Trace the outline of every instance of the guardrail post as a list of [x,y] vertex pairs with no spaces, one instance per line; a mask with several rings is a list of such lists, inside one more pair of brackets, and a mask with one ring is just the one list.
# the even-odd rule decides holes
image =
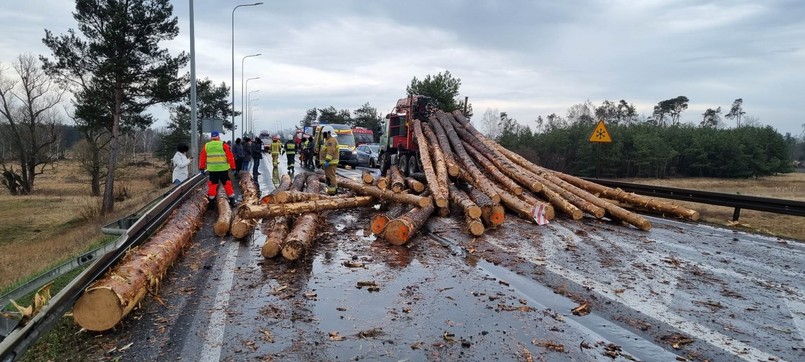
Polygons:
[[741,209],[740,207],[735,207],[732,219],[732,221],[738,221]]

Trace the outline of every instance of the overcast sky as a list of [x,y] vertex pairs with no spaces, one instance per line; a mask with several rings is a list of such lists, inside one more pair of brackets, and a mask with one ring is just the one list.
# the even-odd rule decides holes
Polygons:
[[[659,101],[683,95],[690,99],[690,108],[682,115],[685,122],[699,122],[705,109],[720,106],[725,114],[735,98],[743,98],[746,114],[785,133],[801,134],[805,118],[805,0],[702,1],[632,0],[569,1],[483,0],[364,0],[266,0],[264,5],[239,8],[235,13],[235,71],[236,107],[240,111],[241,57],[258,52],[263,56],[245,59],[245,77],[261,77],[248,83],[253,92],[255,129],[275,129],[279,121],[286,128],[302,119],[308,108],[333,106],[353,110],[368,102],[385,115],[404,93],[411,79],[448,70],[462,81],[461,96],[468,96],[478,120],[488,108],[504,111],[523,124],[533,125],[537,116],[555,113],[564,117],[569,106],[589,100],[596,104],[623,99],[636,105],[639,114],[648,116]],[[4,0],[0,6],[0,62],[7,65],[22,53],[51,55],[41,42],[46,28],[60,35],[77,26],[72,16],[74,0]],[[195,0],[196,65],[198,77],[231,84],[231,19],[233,6],[247,2],[215,0]],[[172,1],[182,31],[176,39],[164,45],[176,53],[189,50],[189,1]]]

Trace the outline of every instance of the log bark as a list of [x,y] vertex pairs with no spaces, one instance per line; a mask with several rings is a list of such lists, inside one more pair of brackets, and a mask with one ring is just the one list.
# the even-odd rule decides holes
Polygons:
[[372,219],[370,224],[370,228],[373,234],[377,236],[381,237],[386,226],[390,220],[397,218],[409,210],[411,208],[407,204],[397,203],[392,206],[386,213],[378,213],[374,215]]
[[158,289],[162,278],[181,252],[190,242],[194,233],[203,225],[203,216],[208,206],[205,189],[199,188],[171,215],[162,228],[153,235],[146,243],[129,251],[115,267],[89,286],[75,304],[73,310],[73,318],[78,325],[85,329],[93,331],[105,331],[115,326],[139,303],[149,291],[154,292]]
[[470,199],[467,194],[460,190],[454,185],[449,184],[451,201],[455,204],[459,206],[465,215],[471,218],[475,219],[480,218],[482,212],[481,208]]
[[452,151],[446,132],[435,115],[434,115],[429,118],[429,126],[433,131],[437,138],[438,143],[443,153],[448,172],[450,176],[454,177],[458,176],[459,170],[459,166]]
[[450,193],[451,201],[462,209],[465,221],[469,233],[475,236],[483,235],[484,227],[482,222],[480,219],[482,212],[481,208],[472,201],[467,194],[460,190],[454,185],[450,183]]
[[277,256],[282,249],[282,245],[289,232],[289,216],[277,216],[263,221],[263,232],[266,236],[266,240],[261,248],[261,255],[265,258],[273,258]]
[[488,196],[476,188],[460,187],[461,190],[466,192],[470,199],[480,207],[482,212],[481,215],[481,219],[486,227],[495,228],[505,221],[505,211],[504,207],[498,204],[494,204]]
[[425,207],[431,203],[430,197],[426,197],[404,193],[397,193],[387,190],[382,190],[376,187],[357,182],[339,176],[338,181],[338,185],[345,188],[349,189],[357,194],[376,197],[380,202],[399,202],[421,207]]
[[[432,155],[439,188],[441,189],[442,194],[448,198],[443,205],[436,204],[440,209],[449,208],[447,200],[450,200],[448,185],[450,184],[448,171],[445,161],[445,157],[439,145],[437,137],[430,127],[427,123],[421,123],[422,132],[428,143],[428,148]],[[442,213],[440,210],[440,216]]]
[[[291,261],[296,260],[305,254],[311,247],[315,238],[318,225],[319,215],[317,212],[309,212],[302,215],[295,220],[293,228],[288,234],[282,245],[282,254],[284,258]],[[321,187],[318,176],[314,174],[310,174],[307,178],[305,190],[309,193],[314,194],[320,193]]]
[[552,220],[555,216],[555,210],[553,206],[539,199],[531,193],[525,192],[521,195],[516,196],[533,207],[543,206],[545,214],[547,220]]
[[213,227],[215,234],[220,237],[224,237],[228,234],[231,227],[232,217],[233,213],[226,193],[221,186],[219,187],[216,199],[216,203],[218,214],[216,221]]
[[416,180],[416,179],[410,177],[406,177],[408,178],[405,178],[405,183],[408,189],[418,194],[423,192],[424,191],[426,187],[425,186],[422,182]]
[[316,173],[308,171],[295,175],[292,183],[290,188],[283,189],[285,190],[289,190],[302,191],[305,187],[308,177],[312,174]]
[[[246,173],[242,175],[239,183],[242,191],[242,200],[239,208],[248,207],[258,204],[258,199],[259,195],[254,184],[251,174]],[[243,218],[238,211],[233,220],[230,230],[230,234],[237,239],[243,239],[252,233],[257,223],[256,219]]]
[[388,222],[383,235],[388,242],[394,245],[402,245],[408,242],[411,238],[427,220],[431,216],[435,209],[435,205],[433,204],[424,207],[417,207],[397,218]]
[[[461,140],[456,133],[449,119],[443,121],[439,119],[441,126],[444,127],[445,131],[453,150],[460,168],[470,174],[473,179],[472,184],[480,189],[492,199],[496,203],[500,202],[501,196],[497,194],[496,188],[491,180],[485,177],[483,173],[474,165],[472,158],[468,155],[463,146]],[[450,116],[441,111],[436,111],[437,119],[443,114]]]
[[438,179],[436,175],[428,148],[428,144],[423,134],[422,129],[421,122],[416,119],[412,121],[415,139],[419,150],[420,158],[427,181],[427,186],[437,206],[442,207],[447,206],[447,197],[439,185]]
[[489,159],[484,156],[470,144],[465,142],[464,145],[467,152],[472,158],[476,160],[481,167],[486,171],[489,176],[503,186],[504,189],[516,195],[519,195],[523,193],[522,187],[518,185],[515,181],[502,173]]
[[496,151],[495,148],[488,146],[468,131],[460,124],[454,121],[453,125],[456,133],[463,142],[473,147],[481,154],[502,173],[508,177],[516,181],[531,191],[538,193],[542,191],[543,185],[528,173],[522,172],[521,168],[519,167],[502,154]]
[[346,197],[308,201],[295,203],[281,204],[255,205],[249,205],[241,210],[242,217],[251,219],[266,218],[282,215],[291,215],[329,210],[369,206],[375,204],[375,198],[371,196],[361,196],[357,197]]
[[618,188],[612,188],[601,185],[576,177],[555,171],[551,171],[552,174],[561,179],[585,190],[595,195],[625,203],[631,205],[648,209],[661,213],[689,219],[693,221],[699,220],[700,215],[698,211],[680,206],[670,202],[666,202],[635,194],[626,192]]
[[274,202],[282,204],[287,203],[291,203],[307,201],[315,200],[328,199],[334,198],[335,197],[318,193],[306,192],[291,190],[278,192],[275,198]]
[[388,180],[390,181],[390,187],[393,193],[400,193],[405,189],[405,185],[404,178],[399,168],[396,164],[392,164],[388,170],[387,173]]
[[273,190],[268,194],[262,197],[259,201],[263,204],[270,203],[274,202],[274,198],[277,193],[288,190],[292,187],[292,181],[289,175],[283,174],[281,177],[280,184]]
[[363,169],[361,178],[364,183],[370,185],[374,184],[375,178],[370,171],[366,170],[364,170]]

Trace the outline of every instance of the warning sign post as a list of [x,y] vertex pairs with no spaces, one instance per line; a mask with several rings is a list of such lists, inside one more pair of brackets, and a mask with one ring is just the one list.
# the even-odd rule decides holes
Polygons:
[[595,128],[591,134],[589,138],[589,142],[596,143],[612,143],[612,138],[605,125],[603,120],[599,120]]

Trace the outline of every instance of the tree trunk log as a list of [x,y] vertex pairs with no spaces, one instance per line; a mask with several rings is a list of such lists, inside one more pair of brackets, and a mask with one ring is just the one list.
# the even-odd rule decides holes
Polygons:
[[408,242],[416,232],[427,220],[435,210],[435,206],[432,204],[425,207],[417,207],[397,218],[388,222],[383,235],[387,241],[394,245],[402,245]]
[[467,225],[468,231],[471,235],[476,236],[484,235],[483,234],[485,230],[483,223],[479,218],[472,218],[465,215],[465,222]]
[[357,182],[339,176],[338,181],[338,185],[345,188],[349,189],[359,195],[366,195],[376,197],[381,202],[389,202],[391,201],[404,203],[420,207],[425,207],[431,203],[430,197],[426,197],[404,193],[396,193],[386,190],[382,190],[376,187]]
[[317,174],[314,172],[304,172],[299,174],[295,175],[292,183],[290,188],[283,189],[288,190],[302,191],[305,187],[308,177],[313,174]]
[[388,170],[387,173],[388,180],[390,180],[391,188],[392,192],[396,193],[400,193],[405,189],[405,185],[404,178],[399,168],[396,164],[392,164]]
[[228,234],[231,227],[232,217],[233,213],[226,193],[221,186],[219,187],[216,199],[216,204],[218,213],[218,217],[213,228],[216,235],[220,237],[224,237]]
[[[317,229],[319,222],[319,215],[315,212],[308,212],[297,218],[292,229],[288,234],[282,246],[282,254],[284,258],[291,261],[296,260],[305,254],[311,247],[315,238]],[[312,194],[317,194],[321,192],[321,185],[317,175],[311,173],[307,178],[305,191]]]
[[[472,184],[480,189],[496,203],[500,202],[501,197],[497,193],[496,188],[491,180],[485,177],[483,173],[477,168],[470,157],[465,150],[449,119],[442,121],[440,120],[441,125],[445,130],[448,138],[460,167],[469,173],[473,179]],[[447,117],[451,116],[441,111],[437,111],[437,119],[443,114]]]
[[[240,208],[247,207],[258,204],[259,195],[254,184],[251,174],[245,173],[239,181],[242,193],[242,199]],[[230,234],[237,239],[243,239],[252,233],[258,220],[254,219],[244,218],[240,216],[240,211],[235,216],[230,229]]]
[[460,207],[465,215],[471,218],[475,219],[480,218],[482,212],[481,208],[470,199],[467,194],[460,190],[454,185],[450,184],[449,186],[450,190],[450,196],[452,202]]
[[[276,195],[280,192],[288,190],[292,187],[292,182],[290,176],[286,174],[282,174],[280,182],[280,185],[278,186],[268,194],[262,197],[260,201],[261,204],[273,203]],[[247,171],[243,173],[249,174]]]
[[388,189],[388,181],[386,177],[378,177],[373,184],[375,186],[379,189],[384,191]]
[[357,197],[345,197],[284,204],[250,205],[242,209],[243,217],[251,219],[266,218],[282,215],[291,215],[312,212],[368,206],[373,205],[375,201],[374,197],[370,196],[361,196]]
[[315,200],[330,199],[335,198],[331,196],[318,193],[306,192],[291,190],[278,192],[274,198],[274,202],[280,204],[288,203],[292,203]]
[[406,204],[398,203],[393,206],[385,213],[378,213],[374,215],[371,221],[370,226],[372,233],[377,236],[381,237],[385,228],[389,221],[398,217],[407,212],[411,208]]
[[[445,157],[438,142],[437,137],[431,128],[427,123],[420,123],[423,134],[427,141],[429,149],[432,155],[436,174],[442,194],[446,196],[448,200],[445,200],[445,203],[441,205],[437,204],[440,209],[449,208],[448,201],[450,199],[448,186],[450,183]],[[441,210],[439,215],[442,215]]]
[[406,177],[408,178],[405,178],[405,183],[408,189],[418,194],[423,192],[424,191],[426,187],[425,186],[422,182],[416,180],[410,177]]
[[282,249],[282,245],[289,232],[289,228],[288,224],[289,220],[289,216],[277,216],[263,221],[263,232],[266,236],[266,240],[261,248],[261,255],[265,258],[273,258],[277,256]]
[[518,185],[515,181],[502,173],[495,164],[492,163],[489,159],[484,156],[471,145],[465,142],[464,145],[468,154],[477,161],[480,166],[486,171],[489,176],[503,186],[504,189],[516,195],[519,195],[523,193],[522,187]]
[[429,118],[429,126],[433,131],[437,137],[439,146],[443,152],[449,175],[453,177],[458,176],[459,170],[459,166],[452,151],[449,140],[444,129],[441,125],[440,120],[434,115]]
[[421,122],[416,119],[412,121],[414,134],[419,150],[420,157],[425,175],[427,180],[427,186],[437,206],[443,207],[447,205],[447,197],[439,185],[438,179],[434,170],[433,165],[428,148],[428,144],[423,134],[422,129]]
[[104,331],[110,329],[120,322],[144,297],[148,291],[157,291],[162,278],[192,238],[203,222],[203,216],[208,206],[205,189],[200,188],[171,215],[162,228],[153,235],[146,243],[129,251],[115,267],[90,285],[74,305],[73,316],[76,323],[85,329],[93,331]]
[[363,182],[370,185],[374,184],[375,178],[370,171],[366,170],[364,170],[362,171],[362,175],[361,177]]
[[498,204],[494,204],[488,196],[476,188],[462,187],[462,191],[465,191],[472,201],[480,207],[482,212],[481,219],[486,227],[496,228],[499,225],[505,221],[505,211],[504,207]]

